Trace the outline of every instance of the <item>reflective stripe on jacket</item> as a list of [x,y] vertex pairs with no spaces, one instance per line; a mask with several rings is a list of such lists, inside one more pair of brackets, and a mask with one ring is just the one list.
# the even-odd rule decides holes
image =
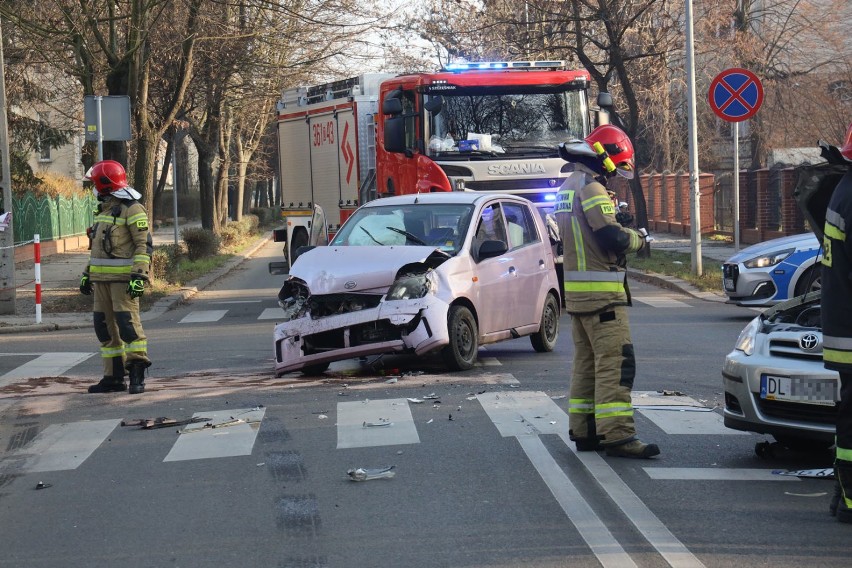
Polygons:
[[95,216],[92,234],[92,243],[89,264],[86,271],[93,282],[105,282],[130,281],[131,274],[149,278],[150,257],[153,251],[152,240],[149,230],[147,213],[142,205],[135,201],[118,199],[113,197],[101,203]]
[[577,188],[578,183],[565,183],[558,193],[554,213],[563,243],[565,280],[564,285],[567,312],[578,315],[595,313],[617,305],[630,305],[629,292],[626,282],[624,254],[642,249],[645,240],[637,231],[623,227],[615,220],[615,207],[603,185],[578,172],[574,174],[584,186]]
[[823,358],[825,367],[831,369],[847,373],[852,372],[852,168],[841,179],[831,197],[826,214],[824,233],[821,285],[821,311],[823,335]]

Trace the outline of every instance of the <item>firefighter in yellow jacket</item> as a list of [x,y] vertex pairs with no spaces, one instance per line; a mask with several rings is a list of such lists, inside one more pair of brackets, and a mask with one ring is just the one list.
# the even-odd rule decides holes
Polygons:
[[631,305],[626,278],[626,253],[639,251],[645,244],[648,232],[623,228],[615,219],[616,210],[604,184],[607,178],[617,173],[629,178],[634,171],[633,148],[628,136],[616,126],[604,125],[594,129],[586,139],[560,144],[560,155],[574,165],[573,184],[569,181],[558,193],[555,214],[564,248],[564,285],[566,310],[572,317],[572,333],[574,345],[573,373],[569,397],[569,435],[579,451],[605,450],[608,456],[650,458],[660,453],[656,444],[645,444],[636,438],[631,395],[636,368],[626,306]]
[[105,160],[97,163],[86,173],[86,179],[92,181],[99,204],[90,236],[91,251],[89,263],[81,278],[80,291],[86,295],[94,294],[93,322],[96,335],[101,344],[101,353],[104,369],[103,378],[87,390],[91,393],[120,392],[126,390],[125,375],[129,375],[129,393],[136,394],[144,392],[144,378],[146,369],[152,364],[147,353],[147,340],[141,324],[139,302],[149,275],[150,257],[153,250],[146,209],[137,201],[142,196],[127,184],[125,169],[117,161]]

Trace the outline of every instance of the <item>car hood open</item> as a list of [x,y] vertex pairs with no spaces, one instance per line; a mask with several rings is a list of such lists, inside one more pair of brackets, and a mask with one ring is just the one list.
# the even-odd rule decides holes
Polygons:
[[386,289],[393,283],[400,268],[406,265],[416,263],[427,263],[433,267],[450,257],[445,253],[431,246],[319,246],[301,255],[293,265],[289,275],[302,279],[313,295],[317,295]]

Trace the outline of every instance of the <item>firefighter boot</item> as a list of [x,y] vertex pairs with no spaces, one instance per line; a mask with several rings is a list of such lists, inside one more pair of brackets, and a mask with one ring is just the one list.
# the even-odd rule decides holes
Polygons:
[[596,425],[594,420],[594,416],[590,414],[587,417],[586,423],[587,435],[586,437],[576,437],[573,430],[569,430],[569,439],[575,442],[576,448],[578,452],[591,451],[599,451],[604,449],[596,433]]
[[[839,504],[842,494],[842,490],[839,481],[836,481],[833,494],[831,498],[829,508],[831,516],[836,516]],[[836,478],[836,472],[835,475]]]
[[123,379],[123,377],[119,378],[108,376],[104,376],[97,384],[91,385],[88,389],[88,393],[98,393],[121,392],[127,390],[127,386]]
[[614,457],[645,458],[650,458],[659,454],[660,450],[656,444],[647,444],[635,439],[623,444],[605,446],[605,451],[607,456]]
[[140,361],[131,363],[128,366],[130,384],[129,389],[129,394],[139,394],[144,392],[145,387],[144,380],[147,367],[145,363]]

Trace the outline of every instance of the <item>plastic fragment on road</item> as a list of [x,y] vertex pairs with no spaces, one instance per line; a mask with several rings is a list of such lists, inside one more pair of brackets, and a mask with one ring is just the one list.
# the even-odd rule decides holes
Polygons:
[[392,465],[384,468],[364,468],[348,469],[347,474],[352,481],[365,481],[377,479],[389,479],[395,477],[395,466]]
[[407,400],[411,403],[418,404],[423,403],[426,401],[424,399],[412,398],[407,398]]
[[394,384],[398,382],[398,378],[391,378],[387,380],[386,379],[385,383],[390,384]]
[[319,414],[318,417],[318,419],[323,420],[328,418],[328,416],[324,414]]
[[377,422],[368,422],[364,421],[361,425],[365,428],[378,427],[388,427],[394,424],[386,419],[381,419]]
[[52,487],[52,484],[45,483],[41,481],[40,481],[36,484],[35,488],[36,490],[40,490]]

